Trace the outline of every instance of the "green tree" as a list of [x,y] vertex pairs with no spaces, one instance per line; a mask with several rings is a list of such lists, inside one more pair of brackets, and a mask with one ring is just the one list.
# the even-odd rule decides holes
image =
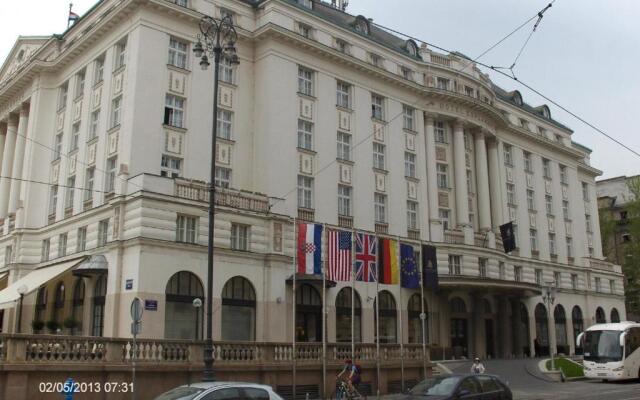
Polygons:
[[627,185],[632,196],[629,200],[626,206],[628,222],[626,226],[631,239],[622,246],[623,261],[622,262],[622,268],[626,278],[625,293],[626,298],[627,312],[636,315],[640,315],[640,175],[627,180]]

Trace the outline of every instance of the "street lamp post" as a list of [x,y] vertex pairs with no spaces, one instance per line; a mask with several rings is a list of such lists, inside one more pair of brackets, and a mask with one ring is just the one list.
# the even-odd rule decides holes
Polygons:
[[[550,316],[552,311],[552,307],[555,301],[556,293],[556,289],[555,282],[549,280],[543,288],[543,292],[542,299],[544,303],[547,308],[549,314],[548,315],[547,319],[548,321]],[[554,349],[551,348],[551,344],[549,339],[549,348],[551,359],[551,370],[555,370]],[[548,327],[548,335],[550,339],[550,332]]]
[[204,348],[204,361],[203,382],[214,381],[213,368],[212,314],[213,304],[212,300],[213,294],[213,266],[214,232],[215,163],[217,128],[218,100],[218,88],[219,66],[222,56],[228,57],[231,63],[235,65],[239,63],[235,47],[237,36],[231,17],[227,15],[221,19],[215,19],[205,15],[200,21],[199,26],[201,34],[198,35],[198,40],[193,49],[195,56],[200,59],[201,70],[207,70],[210,64],[209,60],[211,56],[214,60],[214,81],[211,162],[209,192],[209,200],[208,253],[207,278],[206,313],[207,320],[206,338]]
[[21,333],[22,310],[24,295],[27,293],[28,289],[26,285],[21,285],[21,286],[17,288],[17,291],[20,296],[18,309],[16,333]]

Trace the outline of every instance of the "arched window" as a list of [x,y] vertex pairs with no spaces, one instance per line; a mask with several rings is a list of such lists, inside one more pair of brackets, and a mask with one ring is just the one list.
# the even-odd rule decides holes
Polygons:
[[450,341],[453,354],[456,358],[469,356],[469,350],[468,319],[466,313],[466,305],[463,299],[459,297],[454,297],[449,301],[449,305],[451,314],[450,324]]
[[75,326],[72,330],[71,334],[75,334],[78,332],[82,332],[83,311],[84,307],[85,289],[84,279],[80,277],[77,280],[74,287],[73,296],[73,300],[72,317],[75,322]]
[[200,338],[202,314],[203,307],[197,308],[193,306],[193,301],[197,298],[204,300],[204,292],[202,284],[196,275],[187,271],[180,271],[173,275],[168,282],[165,291],[165,338],[170,339],[196,339]]
[[604,310],[600,307],[599,306],[596,310],[595,319],[596,317],[596,323],[606,323],[606,316]]
[[536,356],[545,355],[549,355],[549,341],[548,320],[546,307],[540,302],[536,307],[534,312],[536,324],[536,337],[534,340]]
[[620,318],[618,310],[615,308],[611,309],[610,320],[612,323],[616,323],[620,322]]
[[360,16],[356,17],[355,26],[354,26],[356,31],[364,35],[369,35],[369,24],[366,18],[360,15]]
[[574,343],[576,343],[576,354],[581,354],[582,349],[577,346],[577,336],[584,331],[584,325],[582,312],[579,306],[575,305],[572,310],[572,322],[574,339]]
[[92,316],[92,336],[103,336],[104,322],[104,311],[105,303],[107,278],[106,275],[101,275],[96,282],[93,293]]
[[492,307],[491,302],[487,299],[483,299],[483,306],[484,314],[492,314]]
[[352,315],[352,294],[353,296],[353,318],[354,316],[353,322],[354,342],[361,342],[361,301],[359,295],[349,287],[345,287],[338,292],[335,305],[336,309],[336,342],[350,342],[351,340],[352,325],[351,321]]
[[237,276],[227,281],[222,292],[222,340],[251,341],[255,341],[256,309],[256,296],[255,291],[251,283],[247,279]]
[[34,321],[45,322],[46,315],[47,301],[47,292],[46,287],[42,287],[38,289],[35,308],[35,316]]
[[426,301],[424,301],[424,305],[421,305],[421,297],[419,294],[415,294],[410,297],[407,310],[408,310],[408,321],[409,327],[408,338],[410,343],[423,343],[423,331],[422,320],[420,317],[421,313],[424,312],[424,323],[425,343],[428,343],[429,339],[428,326],[428,309]]
[[308,284],[302,284],[296,291],[296,340],[303,342],[320,342],[322,339],[322,303],[320,295],[314,287]]
[[554,311],[555,331],[556,335],[557,353],[569,354],[566,326],[566,317],[565,310],[563,306],[558,304],[555,308]]
[[451,312],[454,313],[466,313],[466,306],[465,301],[458,297],[456,297],[450,300],[450,304]]
[[54,307],[53,320],[57,322],[58,324],[62,324],[64,316],[65,288],[64,282],[59,282],[56,287],[54,301]]
[[[392,294],[387,291],[380,291],[378,296],[380,301],[378,311],[380,324],[379,329],[375,331],[379,334],[379,343],[397,343],[397,309],[395,300]],[[377,319],[374,319],[374,329],[377,327]]]
[[418,48],[416,43],[412,40],[407,40],[405,47],[406,51],[412,56],[414,56],[414,57],[418,55]]

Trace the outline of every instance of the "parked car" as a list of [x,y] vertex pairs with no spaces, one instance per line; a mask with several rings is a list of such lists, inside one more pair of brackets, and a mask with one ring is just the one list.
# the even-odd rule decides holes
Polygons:
[[177,387],[155,398],[155,400],[283,400],[270,386],[250,383],[232,382],[202,382]]
[[404,398],[404,400],[417,400],[421,399],[430,400],[513,400],[512,393],[508,386],[496,376],[485,374],[445,374],[426,379],[414,386]]

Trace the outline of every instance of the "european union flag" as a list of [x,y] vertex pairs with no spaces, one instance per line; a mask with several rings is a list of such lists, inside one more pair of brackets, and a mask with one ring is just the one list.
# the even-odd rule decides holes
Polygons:
[[401,287],[414,289],[420,287],[420,277],[415,258],[414,250],[412,246],[407,244],[400,244],[401,266]]

